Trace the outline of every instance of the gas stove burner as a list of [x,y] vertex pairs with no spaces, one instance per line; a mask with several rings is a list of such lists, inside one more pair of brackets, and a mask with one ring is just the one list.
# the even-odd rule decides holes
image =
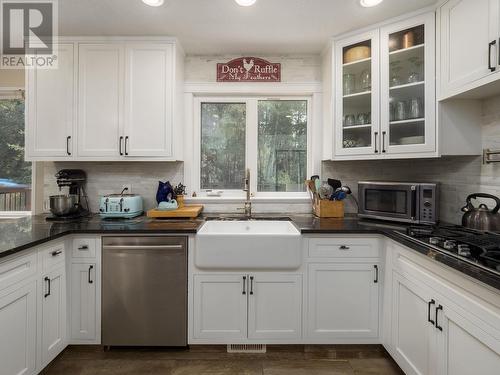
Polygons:
[[445,249],[449,250],[453,250],[457,246],[457,242],[454,240],[445,240],[443,246]]
[[421,245],[437,251],[462,260],[500,275],[500,234],[487,232],[483,232],[453,225],[446,226],[415,226],[407,228],[406,233],[398,232],[403,236]]
[[434,245],[438,245],[439,243],[443,241],[443,238],[439,237],[430,237],[429,239],[429,243]]

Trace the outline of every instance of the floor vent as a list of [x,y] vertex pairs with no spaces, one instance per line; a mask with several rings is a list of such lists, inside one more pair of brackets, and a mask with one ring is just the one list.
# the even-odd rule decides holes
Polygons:
[[266,345],[264,344],[228,344],[227,347],[227,352],[230,353],[266,353]]

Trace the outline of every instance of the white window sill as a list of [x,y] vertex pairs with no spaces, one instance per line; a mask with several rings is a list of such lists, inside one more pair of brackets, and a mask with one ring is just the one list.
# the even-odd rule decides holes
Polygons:
[[[214,204],[243,203],[246,199],[243,197],[235,197],[225,196],[215,197],[208,197],[193,197],[185,198],[185,203],[202,204]],[[311,199],[308,197],[252,197],[251,200],[252,203],[261,203],[270,204],[275,203],[279,204],[281,203],[300,204],[311,203]]]
[[0,219],[13,219],[20,218],[33,215],[31,211],[0,211]]

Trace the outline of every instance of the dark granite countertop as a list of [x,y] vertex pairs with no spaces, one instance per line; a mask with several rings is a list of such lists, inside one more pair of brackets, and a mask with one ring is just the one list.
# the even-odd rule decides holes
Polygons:
[[[203,216],[195,220],[154,220],[143,216],[134,219],[122,220],[102,220],[98,215],[78,221],[66,223],[48,222],[45,215],[40,215],[16,219],[0,219],[0,258],[49,241],[71,234],[150,234],[154,233],[187,235],[196,233],[205,220]],[[322,219],[309,215],[289,215],[279,214],[291,218],[296,227],[304,234],[377,234],[384,235],[440,263],[444,264],[488,285],[500,290],[500,276],[461,260],[418,244],[399,235],[397,231],[404,231],[407,226],[370,220],[361,220],[355,215],[348,215],[342,219]],[[259,218],[275,217],[278,215],[255,215]]]

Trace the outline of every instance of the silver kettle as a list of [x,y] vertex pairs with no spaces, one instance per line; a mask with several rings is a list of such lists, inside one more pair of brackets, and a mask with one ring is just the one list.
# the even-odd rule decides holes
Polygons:
[[[466,200],[466,205],[461,209],[464,214],[462,218],[462,225],[465,227],[483,231],[500,232],[500,215],[498,212],[500,208],[500,199],[494,195],[483,193],[476,193],[468,196]],[[484,198],[495,200],[496,204],[495,208],[491,210],[484,204],[480,204],[477,208],[471,203],[471,199]]]

